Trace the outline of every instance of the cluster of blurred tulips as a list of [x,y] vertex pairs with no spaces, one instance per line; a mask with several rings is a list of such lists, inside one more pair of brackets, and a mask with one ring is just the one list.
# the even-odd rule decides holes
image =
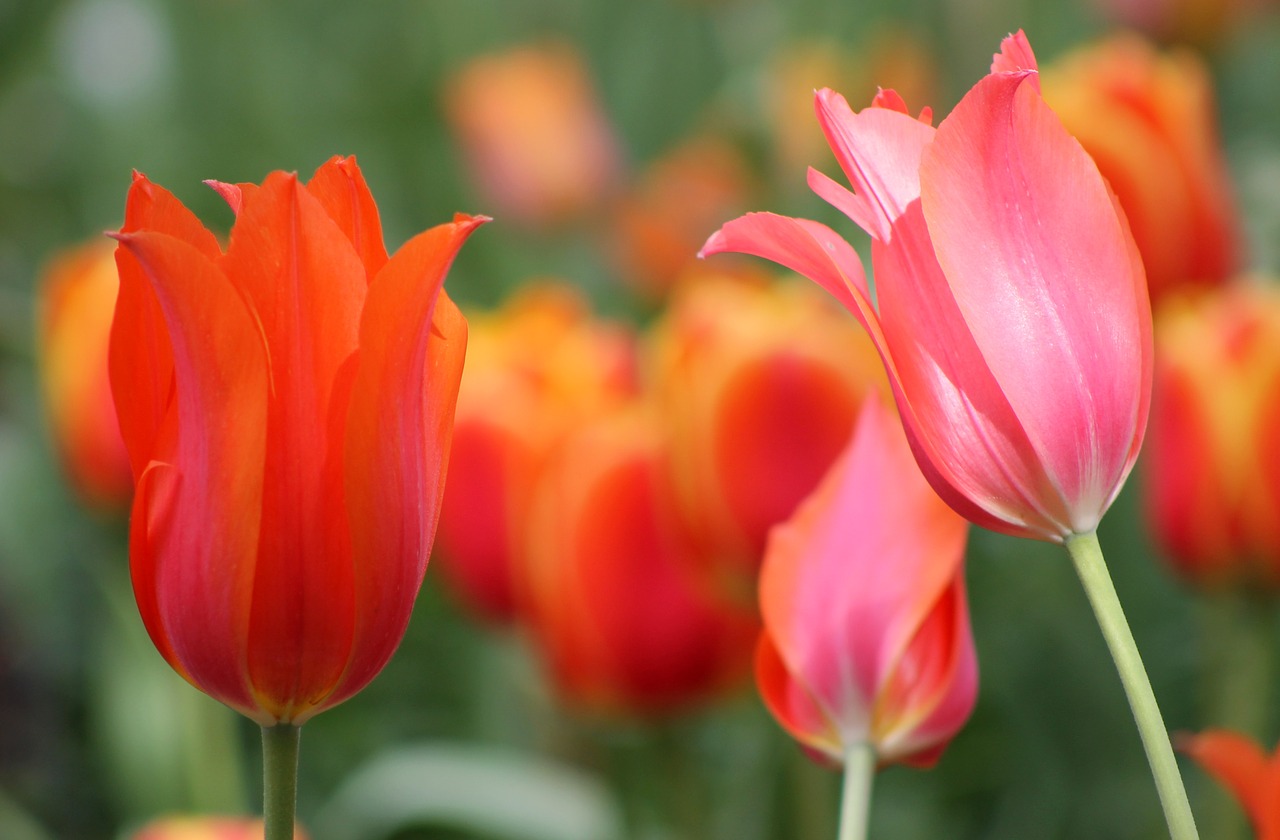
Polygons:
[[[856,250],[824,223],[759,212],[733,219],[753,189],[744,158],[725,139],[701,133],[631,180],[579,59],[565,44],[533,46],[463,67],[448,84],[448,112],[481,194],[499,216],[535,231],[607,220],[619,278],[657,312],[643,327],[605,318],[568,282],[531,281],[494,308],[456,307],[440,287],[453,256],[484,217],[458,216],[387,255],[373,199],[353,158],[333,158],[308,181],[274,172],[260,185],[212,183],[237,216],[225,245],[163,188],[135,175],[117,245],[87,245],[50,263],[41,291],[39,351],[51,434],[74,487],[95,509],[132,509],[131,566],[141,617],[160,652],[185,679],[267,728],[294,727],[361,690],[387,662],[405,629],[435,538],[435,573],[476,618],[527,638],[558,698],[575,711],[654,719],[700,706],[742,686],[753,667],[764,704],[811,754],[833,762],[933,764],[964,723],[978,698],[978,671],[963,572],[967,521],[1007,534],[1076,546],[1092,536],[1147,443],[1141,469],[1148,526],[1173,570],[1193,588],[1275,590],[1280,581],[1280,296],[1267,280],[1246,275],[1244,236],[1214,120],[1209,72],[1191,52],[1161,52],[1133,34],[1083,49],[1042,71],[1021,33],[1006,40],[989,73],[935,129],[931,111],[909,112],[932,87],[918,62],[898,66],[908,97],[887,89],[860,111],[826,87],[815,95],[818,122],[853,190],[811,168],[808,185],[870,236],[875,294]],[[1184,740],[1183,748],[1239,795],[1261,838],[1274,838],[1275,763],[1239,736],[1214,731]],[[237,838],[262,828],[173,822],[141,829],[135,840]],[[813,138],[794,134],[793,108],[777,101],[779,155],[811,160]],[[698,249],[765,256],[815,283],[727,260],[691,261]],[[818,53],[779,58],[783,79],[813,73]]]

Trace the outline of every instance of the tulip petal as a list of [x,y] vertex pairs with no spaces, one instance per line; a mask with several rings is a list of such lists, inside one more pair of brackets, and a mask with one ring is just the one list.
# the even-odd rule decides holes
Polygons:
[[[940,127],[921,164],[922,204],[935,251],[975,344],[1018,417],[1060,497],[1070,501],[1068,528],[1079,533],[1092,530],[1130,469],[1145,419],[1151,350],[1150,318],[1143,273],[1135,264],[1132,240],[1096,167],[1040,98],[1031,73],[996,73],[979,82]],[[1140,417],[1134,394],[1144,394]]]
[[252,717],[257,709],[249,693],[243,659],[258,540],[262,464],[265,454],[267,372],[264,348],[258,328],[233,286],[212,261],[189,243],[159,233],[143,232],[117,235],[149,280],[165,319],[172,346],[176,399],[156,436],[151,465],[142,473],[135,498],[131,564],[140,612],[158,648],[178,671],[194,680],[201,689]]
[[367,280],[376,276],[388,259],[378,209],[361,171],[357,165],[355,156],[335,156],[320,167],[306,186],[307,190],[324,208],[330,217],[347,235],[365,267]]
[[448,446],[466,342],[466,321],[441,291],[445,276],[461,244],[488,218],[457,215],[452,223],[437,226],[411,239],[392,257],[371,284],[360,327],[359,365],[351,395],[344,460],[346,496],[352,543],[357,609],[351,659],[330,701],[337,702],[363,687],[389,659],[403,633],[424,574],[439,513],[449,450]]
[[[134,479],[138,480],[152,457],[158,432],[172,395],[173,361],[163,313],[143,269],[128,248],[118,248],[116,260],[120,278],[120,286],[110,340],[109,366],[121,434],[126,446]],[[123,234],[149,229],[185,241],[209,259],[215,259],[221,253],[216,238],[168,191],[152,183],[143,174],[135,173],[127,198]]]
[[1207,771],[1216,778],[1233,793],[1249,816],[1256,830],[1261,834],[1268,821],[1267,813],[1275,808],[1276,802],[1268,797],[1267,779],[1271,772],[1272,763],[1258,745],[1248,738],[1227,730],[1212,729],[1178,740],[1179,749],[1189,754]]
[[[863,207],[850,217],[874,238],[883,241],[889,240],[893,223],[920,194],[919,163],[922,150],[934,136],[935,130],[926,122],[912,118],[895,107],[870,107],[854,113],[843,97],[827,88],[816,93],[815,103],[819,121],[830,145]],[[876,100],[883,104],[887,101],[882,97]]]
[[726,252],[743,253],[768,259],[811,279],[833,295],[871,331],[878,332],[873,326],[875,320],[864,270],[857,252],[833,230],[818,222],[766,213],[750,213],[727,223],[710,236],[698,255],[703,257]]
[[257,313],[269,352],[272,388],[268,414],[261,531],[247,663],[260,705],[281,720],[291,720],[327,696],[344,669],[353,631],[354,593],[342,477],[347,391],[353,374],[359,315],[366,292],[363,267],[346,235],[291,174],[272,173],[259,189],[242,192],[242,206],[223,265]]
[[803,685],[793,677],[767,630],[760,634],[755,656],[755,676],[762,699],[770,712],[790,735],[802,744],[837,762],[843,761],[843,747],[840,735],[832,720]]

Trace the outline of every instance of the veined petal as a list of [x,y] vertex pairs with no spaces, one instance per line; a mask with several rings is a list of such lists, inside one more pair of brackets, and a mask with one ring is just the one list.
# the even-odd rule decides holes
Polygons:
[[319,167],[305,188],[324,208],[330,217],[347,235],[365,267],[367,279],[371,281],[388,260],[377,206],[354,156],[335,156]]
[[152,463],[142,474],[135,499],[131,565],[140,612],[158,648],[175,667],[205,691],[250,716],[256,716],[243,659],[255,569],[265,444],[267,375],[265,350],[256,323],[232,285],[207,256],[185,241],[158,233],[144,232],[117,236],[150,283],[164,316],[172,346],[176,399],[157,433]]
[[[118,248],[116,258],[120,281],[115,317],[111,328],[109,366],[120,429],[127,449],[134,480],[138,480],[152,458],[159,428],[172,397],[173,361],[163,313],[143,269],[128,248]],[[216,238],[172,194],[135,172],[126,203],[125,222],[120,233],[149,230],[168,235],[187,243],[208,259],[216,259],[220,252]]]
[[370,285],[360,330],[359,365],[351,396],[345,447],[345,484],[355,572],[357,610],[351,660],[329,703],[333,704],[361,689],[391,656],[404,630],[426,568],[439,511],[466,338],[465,319],[441,292],[445,276],[461,244],[488,218],[457,215],[452,223],[437,226],[408,241],[390,260]]
[[1136,442],[1141,440],[1150,385],[1151,334],[1144,275],[1135,263],[1132,239],[1095,165],[1042,101],[1029,73],[997,73],[980,81],[941,125],[921,164],[922,205],[936,255],[974,342],[1044,465],[1045,474],[1068,505],[1068,529],[1078,532],[1092,531],[1129,471]]
[[[893,417],[874,399],[868,399],[849,447],[836,461],[818,488],[789,521],[773,530],[760,581],[761,610],[775,647],[790,672],[800,675],[816,703],[837,726],[844,744],[874,739],[883,718],[923,720],[942,699],[933,692],[947,687],[952,668],[921,669],[919,653],[900,671],[911,645],[961,571],[967,524],[928,487]],[[928,699],[927,709],[883,708],[882,699],[913,700],[918,692]],[[954,645],[945,638],[943,658],[950,661]],[[919,685],[918,676],[932,677],[929,686]]]
[[[856,113],[851,110],[843,96],[824,88],[815,95],[817,116],[830,145],[863,208],[850,217],[876,239],[886,241],[890,235],[892,224],[920,194],[919,164],[922,151],[933,137],[935,130],[927,122],[913,118],[894,107],[870,107]],[[882,96],[876,102],[885,102]]]
[[729,222],[710,236],[699,253],[700,257],[729,252],[749,254],[771,260],[815,281],[838,299],[869,331],[878,332],[872,325],[876,321],[862,263],[855,250],[833,230],[818,222],[766,213],[750,213]]
[[352,642],[355,605],[342,475],[347,399],[366,289],[364,269],[347,236],[291,174],[273,173],[258,189],[242,192],[242,205],[222,267],[253,307],[268,347],[271,376],[263,486],[262,523],[248,649],[248,669],[261,706],[281,720],[294,720],[328,695],[343,672]]

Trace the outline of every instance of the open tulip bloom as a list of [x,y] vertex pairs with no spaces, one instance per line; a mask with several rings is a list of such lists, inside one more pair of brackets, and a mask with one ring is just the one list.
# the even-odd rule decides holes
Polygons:
[[403,635],[424,574],[438,516],[466,337],[466,321],[441,288],[455,253],[484,218],[463,216],[419,234],[388,259],[375,203],[353,158],[333,158],[305,185],[293,174],[274,172],[260,185],[211,184],[229,203],[237,216],[227,249],[171,194],[137,174],[129,193],[117,254],[120,288],[112,335],[110,368],[119,421],[136,483],[130,534],[130,564],[137,604],[152,641],[174,669],[198,688],[263,726],[267,840],[291,839],[298,725],[360,691],[386,664]]
[[1143,268],[1123,214],[1093,162],[1042,100],[1034,55],[1022,32],[1006,38],[990,70],[935,130],[928,111],[913,119],[898,94],[883,90],[869,108],[854,113],[840,95],[825,89],[815,95],[819,121],[853,191],[811,169],[809,186],[869,234],[876,286],[874,300],[858,254],[834,230],[813,221],[757,212],[730,222],[708,239],[702,253],[739,252],[765,257],[807,276],[831,292],[866,327],[884,363],[911,447],[925,476],[943,499],[974,524],[1014,535],[1067,544],[1123,679],[1150,760],[1171,831],[1180,840],[1197,834],[1158,707],[1098,547],[1096,528],[1136,461],[1147,421],[1152,373],[1151,315]]

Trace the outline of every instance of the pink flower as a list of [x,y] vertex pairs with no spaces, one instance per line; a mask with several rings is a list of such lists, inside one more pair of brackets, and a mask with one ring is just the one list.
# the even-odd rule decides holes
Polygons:
[[881,763],[932,764],[968,717],[977,693],[977,667],[964,584],[963,563],[967,524],[936,496],[914,464],[909,447],[892,417],[874,396],[866,401],[851,443],[791,520],[773,531],[761,576],[760,598],[765,628],[758,650],[757,679],[766,703],[785,728],[808,748],[838,760],[855,744],[871,743]]
[[935,130],[927,110],[914,120],[897,94],[884,90],[868,109],[854,113],[841,96],[827,89],[817,93],[818,117],[854,191],[811,169],[809,186],[870,234],[877,299],[875,305],[858,255],[836,232],[816,222],[760,213],[732,220],[706,242],[703,254],[731,251],[762,255],[808,276],[833,293],[866,327],[881,354],[914,452],[929,482],[952,507],[975,523],[1001,532],[1059,542],[1071,534],[1092,532],[1122,486],[1139,452],[1148,413],[1152,359],[1150,312],[1144,272],[1125,219],[1093,161],[1064,129],[1040,95],[1035,59],[1022,32],[1007,38],[989,73]]

